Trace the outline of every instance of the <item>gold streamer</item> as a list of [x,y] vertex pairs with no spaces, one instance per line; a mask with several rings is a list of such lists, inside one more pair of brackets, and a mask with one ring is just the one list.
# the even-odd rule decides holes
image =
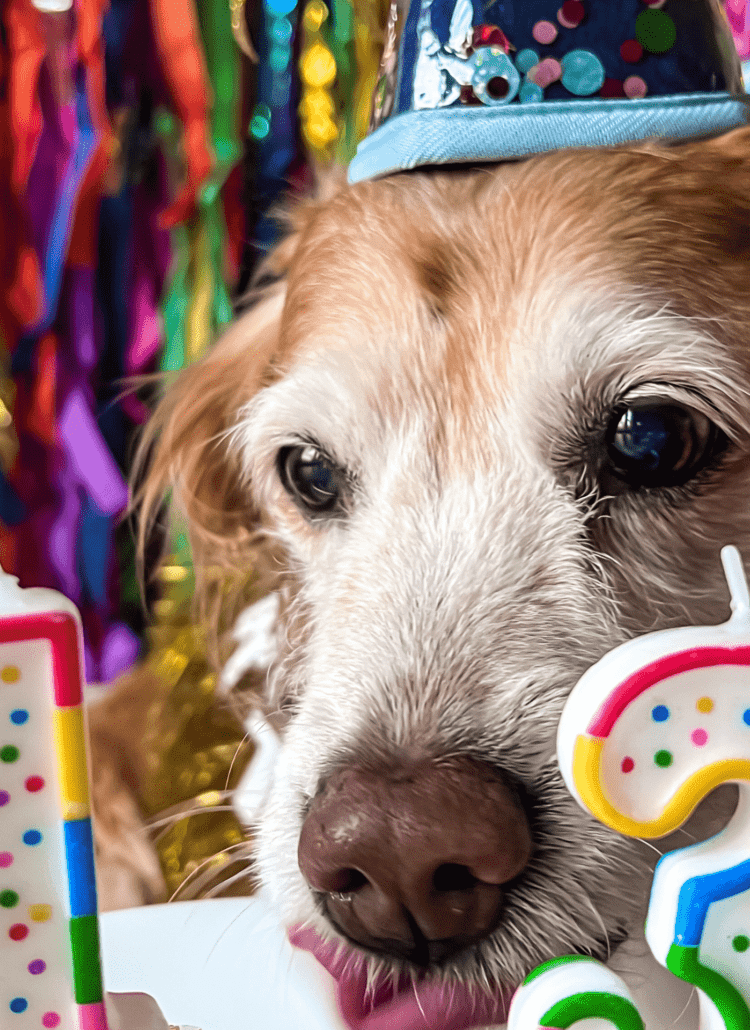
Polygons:
[[336,78],[337,70],[334,55],[323,39],[322,29],[329,16],[329,10],[324,0],[309,0],[303,11],[303,48],[299,63],[302,91],[299,107],[302,136],[317,159],[326,163],[333,157],[333,146],[339,135],[340,129],[336,122],[336,105],[331,91]]
[[191,624],[191,597],[194,583],[184,552],[176,554],[160,571],[164,594],[157,606],[157,619],[150,633],[151,649],[145,665],[161,686],[149,712],[145,742],[146,770],[139,790],[142,807],[156,833],[156,845],[170,896],[182,898],[251,893],[249,840],[231,808],[229,793],[236,786],[253,754],[254,746],[246,740],[242,724],[216,690],[216,677],[207,663],[205,633]]
[[[299,65],[302,89],[299,111],[302,134],[313,159],[324,164],[334,160],[344,165],[353,157],[357,144],[367,133],[373,95],[378,83],[379,67],[385,43],[391,0],[352,0],[353,37],[351,50],[334,36],[330,28],[330,10],[324,0],[308,0],[303,9],[302,21],[303,39]],[[343,63],[342,68],[337,65],[337,54]]]
[[19,448],[19,443],[14,424],[12,414],[14,406],[16,391],[15,384],[12,379],[0,374],[0,468],[6,473],[12,466],[15,461]]
[[191,237],[191,256],[190,263],[193,274],[193,290],[186,315],[185,328],[185,364],[191,364],[207,351],[212,338],[211,325],[211,309],[213,298],[213,282],[210,255],[210,243],[205,214],[201,213],[197,227]]
[[354,125],[357,144],[367,133],[370,120],[374,93],[379,79],[379,68],[387,39],[388,30],[391,26],[392,11],[396,9],[396,4],[390,0],[354,0],[355,38],[355,59],[357,74],[352,101],[354,112]]
[[232,33],[239,49],[254,63],[258,62],[259,58],[253,46],[247,26],[245,14],[245,0],[229,0]]

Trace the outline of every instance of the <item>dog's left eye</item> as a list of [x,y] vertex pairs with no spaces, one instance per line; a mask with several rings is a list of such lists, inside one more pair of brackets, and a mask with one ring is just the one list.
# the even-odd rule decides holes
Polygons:
[[632,488],[651,488],[677,486],[685,483],[705,467],[719,451],[725,441],[724,434],[703,414],[685,406],[657,399],[641,401],[614,413],[607,428],[605,440],[610,473],[624,486]]
[[342,506],[346,485],[346,473],[318,448],[312,445],[298,445],[285,448],[279,453],[278,462],[279,473],[283,484],[287,491],[297,503],[312,513],[333,513]]

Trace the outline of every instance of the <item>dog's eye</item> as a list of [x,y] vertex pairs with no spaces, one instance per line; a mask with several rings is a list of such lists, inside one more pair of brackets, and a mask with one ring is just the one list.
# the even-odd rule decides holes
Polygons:
[[687,482],[715,456],[725,441],[724,434],[703,414],[682,405],[658,399],[649,399],[635,403],[614,413],[606,430],[605,439],[610,475],[620,482],[620,488],[650,488],[678,486]]
[[340,468],[318,448],[312,445],[298,445],[282,449],[278,458],[279,473],[284,487],[296,502],[313,513],[333,512],[341,506],[346,485],[346,477],[344,471]]

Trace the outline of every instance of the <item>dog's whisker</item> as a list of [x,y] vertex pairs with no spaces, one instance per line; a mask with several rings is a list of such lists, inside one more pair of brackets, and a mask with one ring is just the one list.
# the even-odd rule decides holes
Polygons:
[[[196,900],[206,896],[206,890],[213,884],[220,889],[226,881],[220,877],[226,877],[227,870],[230,866],[242,861],[246,862],[241,871],[241,875],[250,882],[252,875],[252,865],[249,859],[238,858],[229,863],[206,869],[192,881],[185,892],[183,900]],[[235,874],[231,874],[233,879]]]
[[587,892],[583,892],[583,897],[587,906],[593,914],[596,922],[600,927],[603,933],[606,946],[606,950],[607,958],[611,957],[611,949],[609,932],[605,923],[598,909]]
[[690,832],[684,827],[679,827],[675,832],[687,838],[692,842],[696,842],[698,838],[694,834]]
[[412,980],[412,991],[418,1008],[421,1014],[424,1021],[425,1027],[429,1027],[429,1023],[420,998],[416,983]]
[[214,887],[202,892],[202,897],[209,898],[218,896],[224,891],[236,883],[243,881],[250,881],[252,873],[252,869],[250,866],[243,869],[224,880],[223,880]]
[[219,805],[197,806],[190,808],[151,818],[146,822],[145,826],[146,830],[159,828],[165,826],[171,827],[183,820],[196,816],[229,811],[235,811],[231,804],[226,805]]
[[673,1026],[680,1024],[686,1012],[697,993],[697,988],[694,986],[690,992],[683,1008],[673,1022]]
[[218,946],[225,935],[234,924],[248,912],[250,905],[248,905],[239,910],[235,916],[227,924],[217,938],[206,957],[206,964],[209,961],[211,956]]
[[174,901],[177,895],[187,888],[192,881],[206,866],[216,863],[219,856],[235,852],[243,849],[248,850],[248,841],[242,841],[227,846],[204,860],[194,869],[188,875],[181,883],[169,898],[168,902]]
[[251,737],[253,735],[249,730],[244,735],[240,742],[238,743],[227,772],[225,787],[225,791],[229,791],[229,784],[231,779],[231,775],[236,761],[242,750],[245,744]]
[[665,854],[660,849],[651,842],[645,839],[641,838],[636,838],[639,842],[647,847],[654,852],[661,858]]

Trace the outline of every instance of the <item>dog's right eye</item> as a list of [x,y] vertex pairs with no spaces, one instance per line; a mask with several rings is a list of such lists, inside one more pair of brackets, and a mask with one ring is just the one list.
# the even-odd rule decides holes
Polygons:
[[297,504],[313,514],[333,513],[341,509],[347,484],[345,472],[339,467],[322,451],[313,445],[306,444],[283,448],[278,455],[278,469],[284,487]]

